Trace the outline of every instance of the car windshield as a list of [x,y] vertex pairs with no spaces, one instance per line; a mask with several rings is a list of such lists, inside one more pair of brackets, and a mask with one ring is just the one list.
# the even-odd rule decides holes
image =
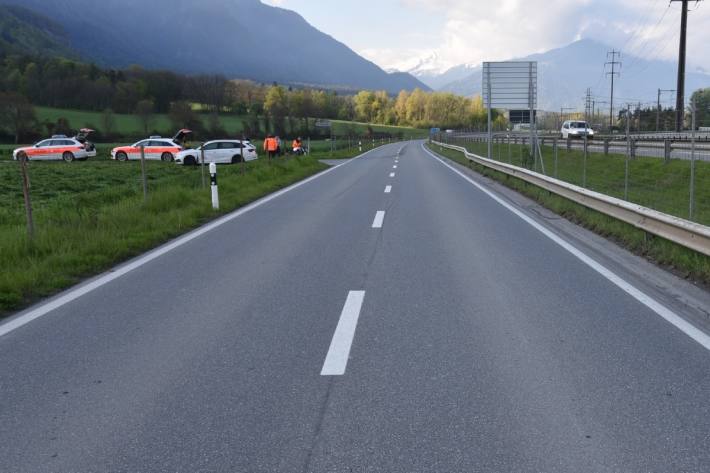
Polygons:
[[588,125],[585,123],[587,122],[572,122],[570,126],[572,128],[588,128]]

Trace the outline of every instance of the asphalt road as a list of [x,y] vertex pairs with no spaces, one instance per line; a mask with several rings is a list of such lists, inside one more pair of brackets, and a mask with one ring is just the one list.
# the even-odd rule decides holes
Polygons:
[[[707,472],[710,468],[710,351],[475,186],[423,151],[418,142],[405,145],[392,144],[352,161],[259,206],[0,337],[0,472]],[[522,207],[521,211],[547,227],[546,219]]]

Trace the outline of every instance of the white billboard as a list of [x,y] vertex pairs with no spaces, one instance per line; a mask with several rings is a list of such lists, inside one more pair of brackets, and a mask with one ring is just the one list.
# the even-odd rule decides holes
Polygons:
[[535,110],[537,106],[537,61],[507,61],[505,62],[483,62],[483,100],[486,108],[517,109]]

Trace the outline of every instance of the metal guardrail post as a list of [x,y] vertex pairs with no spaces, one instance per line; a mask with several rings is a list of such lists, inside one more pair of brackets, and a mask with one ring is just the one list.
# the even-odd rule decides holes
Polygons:
[[691,101],[691,127],[692,131],[691,136],[691,152],[689,198],[689,220],[693,220],[694,215],[695,193],[695,139],[696,117],[696,107],[695,100],[694,97]]
[[605,138],[603,141],[604,147],[604,154],[608,156],[609,152],[610,144],[610,140],[609,138]]
[[568,151],[571,150],[571,138],[568,137],[566,141],[566,146]]
[[668,139],[664,139],[664,159],[666,163],[669,163],[671,158],[672,146],[672,141]]
[[512,163],[512,158],[511,147],[510,138],[510,134],[507,134],[508,153],[508,161],[511,165]]
[[637,142],[635,139],[631,139],[630,142],[631,158],[634,159],[636,158]]
[[557,138],[553,138],[553,145],[554,165],[554,177],[557,178],[558,176],[558,142]]

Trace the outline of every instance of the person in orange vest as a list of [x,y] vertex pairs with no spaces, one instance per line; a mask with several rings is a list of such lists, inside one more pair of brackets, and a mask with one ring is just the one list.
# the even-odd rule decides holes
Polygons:
[[302,142],[300,137],[297,138],[292,141],[292,145],[293,153],[297,155],[301,155],[305,153],[302,147]]
[[277,152],[278,147],[278,143],[276,139],[271,135],[267,135],[263,145],[264,151],[268,154],[269,160],[275,157]]

